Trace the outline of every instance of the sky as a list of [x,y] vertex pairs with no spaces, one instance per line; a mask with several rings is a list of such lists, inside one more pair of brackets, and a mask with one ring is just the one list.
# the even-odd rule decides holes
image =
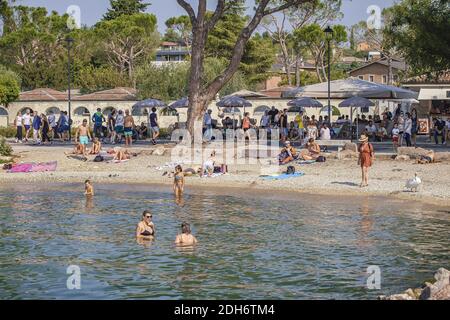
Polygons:
[[[29,6],[39,6],[46,7],[49,11],[54,10],[60,13],[66,12],[67,8],[72,5],[79,5],[81,16],[81,24],[86,25],[92,25],[101,19],[109,6],[109,0],[18,0],[16,3]],[[374,5],[378,6],[382,9],[391,6],[395,0],[343,0],[342,12],[344,13],[344,17],[339,23],[350,26],[351,25],[368,18],[367,9],[370,5]],[[162,34],[165,30],[165,26],[164,22],[170,17],[185,14],[185,12],[178,4],[176,0],[148,0],[151,4],[147,11],[155,14],[158,19],[158,29]],[[214,8],[215,0],[208,0],[211,8]],[[248,0],[247,2],[251,8],[254,1]],[[195,4],[196,0],[188,0],[189,3]]]

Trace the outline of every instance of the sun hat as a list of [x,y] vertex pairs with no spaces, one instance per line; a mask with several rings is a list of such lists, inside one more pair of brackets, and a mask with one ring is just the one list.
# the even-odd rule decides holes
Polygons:
[[290,141],[286,141],[285,144],[286,145],[290,145]]
[[369,138],[364,134],[363,133],[360,137],[359,142],[364,142],[368,141]]

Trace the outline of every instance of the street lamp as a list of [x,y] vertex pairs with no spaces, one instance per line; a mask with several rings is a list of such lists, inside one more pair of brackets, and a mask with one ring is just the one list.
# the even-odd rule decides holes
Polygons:
[[69,121],[68,119],[69,127],[69,141],[71,141],[71,122],[72,124],[71,117],[71,55],[70,55],[72,44],[75,40],[69,36],[64,40],[67,42],[68,54],[68,113]]
[[330,94],[331,88],[331,82],[330,84],[331,78],[331,52],[330,43],[333,37],[333,30],[330,26],[326,26],[328,27],[324,30],[325,33],[328,46],[328,119],[330,127],[331,129],[331,92]]

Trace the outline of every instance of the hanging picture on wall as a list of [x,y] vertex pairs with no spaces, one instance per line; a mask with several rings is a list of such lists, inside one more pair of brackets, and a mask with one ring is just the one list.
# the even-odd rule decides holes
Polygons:
[[429,125],[429,119],[425,118],[419,118],[418,121],[418,134],[422,134],[425,135],[429,134],[430,130]]

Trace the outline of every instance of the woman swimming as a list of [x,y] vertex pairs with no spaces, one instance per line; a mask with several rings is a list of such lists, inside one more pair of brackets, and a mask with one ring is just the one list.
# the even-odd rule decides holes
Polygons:
[[153,222],[152,221],[152,214],[149,210],[145,210],[142,215],[142,221],[139,222],[137,226],[136,233],[136,237],[139,238],[150,238],[154,236],[155,234],[155,226]]
[[182,167],[179,165],[177,165],[175,169],[174,180],[173,189],[176,197],[180,197],[183,194],[184,190],[184,175]]
[[198,243],[197,239],[191,234],[191,231],[189,223],[183,222],[181,226],[182,232],[181,234],[177,235],[175,242],[176,245],[186,246],[190,246],[194,245]]
[[86,180],[85,183],[85,193],[83,193],[87,196],[94,196],[94,190],[92,182],[90,180]]

